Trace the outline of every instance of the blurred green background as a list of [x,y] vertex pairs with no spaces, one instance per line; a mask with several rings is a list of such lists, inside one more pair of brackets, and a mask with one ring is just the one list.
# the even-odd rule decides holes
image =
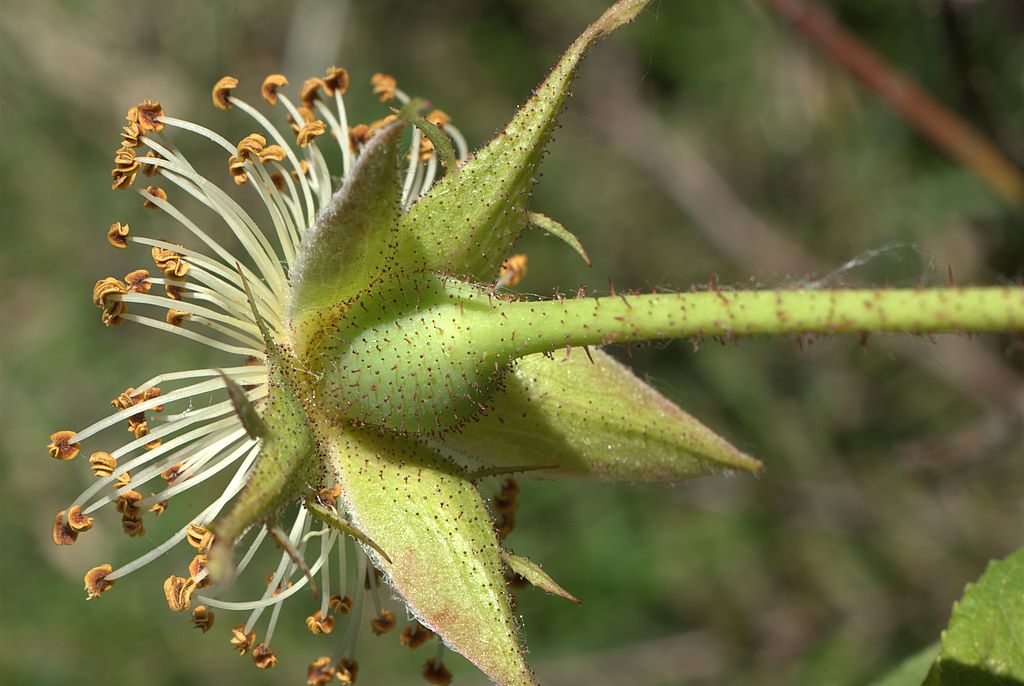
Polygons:
[[[1021,546],[1024,394],[1022,346],[1008,337],[872,338],[864,348],[855,339],[777,340],[646,346],[616,352],[671,398],[768,465],[765,477],[710,480],[672,486],[524,481],[517,529],[509,540],[584,601],[580,607],[529,590],[518,592],[531,659],[545,684],[860,684],[938,636],[963,585],[980,574],[988,560]],[[503,124],[574,36],[607,5],[605,0],[176,1],[5,0],[0,17],[0,134],[7,161],[0,170],[2,314],[0,330],[0,499],[3,509],[0,598],[0,680],[7,684],[109,684],[303,683],[306,664],[340,637],[312,637],[303,626],[304,600],[287,605],[275,639],[278,669],[261,673],[227,646],[228,615],[205,637],[167,610],[160,584],[184,565],[184,554],[130,576],[99,601],[84,603],[81,574],[96,563],[127,561],[167,535],[175,515],[203,505],[201,493],[173,509],[140,540],[122,537],[111,511],[72,548],[50,543],[50,519],[91,480],[83,460],[64,466],[46,456],[47,436],[57,429],[84,426],[106,412],[110,397],[160,371],[216,364],[207,349],[133,326],[105,330],[89,298],[94,280],[150,262],[140,250],[113,251],[103,237],[112,220],[146,227],[149,235],[175,235],[168,219],[141,209],[136,195],[110,192],[108,172],[124,110],[144,97],[160,100],[169,114],[212,126],[234,140],[249,132],[241,115],[213,110],[208,88],[224,72],[237,76],[250,103],[264,74],[281,71],[295,83],[335,62],[350,69],[352,118],[365,122],[387,113],[369,93],[369,74],[390,71],[406,91],[432,99],[478,146]],[[639,21],[597,48],[584,67],[532,203],[579,234],[594,261],[591,271],[557,240],[529,234],[522,243],[531,260],[525,292],[607,292],[609,276],[619,289],[684,288],[716,278],[724,285],[944,284],[950,266],[958,283],[997,284],[1024,276],[1024,221],[973,175],[948,159],[755,0],[657,0]],[[1024,7],[1014,0],[845,0],[822,3],[865,41],[998,142],[1012,158],[1024,151]],[[361,683],[414,684],[429,647],[410,655],[392,636],[362,638]],[[192,163],[228,183],[221,152],[196,144]],[[483,683],[461,658],[450,659],[458,684]]]

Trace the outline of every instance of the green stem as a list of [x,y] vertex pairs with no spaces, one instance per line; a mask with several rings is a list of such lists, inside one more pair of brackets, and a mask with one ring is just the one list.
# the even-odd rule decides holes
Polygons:
[[991,287],[981,288],[846,290],[714,291],[644,295],[632,295],[510,303],[503,308],[507,324],[519,332],[516,356],[570,346],[705,336],[728,336],[894,332],[923,334],[945,332],[968,333],[1024,330],[1024,287]]

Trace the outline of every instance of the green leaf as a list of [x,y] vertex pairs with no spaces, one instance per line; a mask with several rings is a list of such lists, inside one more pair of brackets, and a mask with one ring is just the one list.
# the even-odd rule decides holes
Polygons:
[[976,583],[968,585],[962,598],[954,605],[949,625],[942,635],[940,653],[926,684],[942,686],[1016,686],[1024,683],[1024,548],[999,561],[991,562],[983,575]]
[[403,121],[399,120],[381,130],[369,142],[342,186],[336,193],[303,240],[291,277],[291,298],[289,304],[289,316],[294,320],[309,312],[336,305],[366,288],[388,265],[394,242],[401,194],[399,164]]
[[650,0],[621,0],[609,9],[572,44],[547,77],[504,130],[455,173],[447,174],[401,218],[399,226],[400,248],[403,252],[402,263],[432,270],[470,276],[482,282],[492,281],[527,222],[526,205],[539,163],[549,142],[580,60],[594,43],[635,18]]
[[937,656],[939,651],[939,644],[935,643],[926,647],[906,659],[879,680],[873,682],[871,686],[921,686]]
[[590,350],[591,361],[584,350],[576,348],[566,357],[562,351],[550,358],[537,354],[521,358],[491,401],[489,410],[477,421],[466,424],[461,431],[445,436],[445,442],[456,454],[482,464],[548,467],[537,472],[544,476],[581,476],[630,481],[677,481],[735,470],[760,471],[761,463],[743,453],[639,379],[630,370],[599,349]]
[[577,604],[581,602],[557,583],[536,563],[525,557],[517,555],[506,550],[502,552],[502,559],[512,572],[522,577],[532,585],[551,594],[565,598]]
[[456,467],[417,442],[371,431],[342,428],[320,421],[317,430],[341,488],[344,504],[354,525],[390,554],[391,562],[366,549],[420,622],[442,637],[447,645],[464,656],[501,686],[534,685],[535,679],[526,663],[502,570],[501,554],[491,521],[477,490]]

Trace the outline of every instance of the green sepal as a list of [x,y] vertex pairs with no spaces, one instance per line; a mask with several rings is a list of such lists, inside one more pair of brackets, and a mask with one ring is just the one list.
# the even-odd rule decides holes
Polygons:
[[296,394],[296,389],[284,365],[270,363],[268,370],[268,395],[262,421],[264,427],[259,454],[250,470],[248,481],[227,510],[209,526],[216,539],[209,558],[210,577],[219,582],[227,580],[233,572],[233,543],[253,524],[273,519],[281,509],[301,498],[308,485],[318,481],[320,467],[312,432],[307,423],[305,413]]
[[383,559],[370,547],[367,551],[419,621],[440,636],[449,647],[463,655],[500,686],[525,686],[536,682],[526,663],[502,569],[501,553],[492,524],[480,495],[461,470],[417,442],[370,430],[359,430],[317,421],[317,432],[321,447],[339,482],[343,502],[353,524],[388,552],[393,561]]
[[544,151],[550,140],[580,60],[594,43],[635,18],[650,0],[620,0],[583,32],[564,54],[544,81],[501,133],[462,165],[457,174],[448,174],[411,208],[398,222],[402,263],[430,270],[469,276],[481,282],[491,282],[527,223],[526,204]]
[[255,406],[249,399],[242,387],[219,369],[214,370],[220,375],[225,384],[229,399],[236,414],[239,418],[249,437],[255,439],[265,437],[267,433],[267,428]]
[[419,129],[431,142],[447,174],[453,174],[457,171],[458,165],[457,158],[448,134],[441,128],[420,115],[414,115],[410,117],[411,123]]
[[342,186],[334,195],[305,237],[290,277],[292,291],[287,312],[293,323],[315,317],[317,311],[337,305],[366,288],[371,282],[385,274],[391,265],[401,198],[400,171],[401,134],[406,122],[400,119],[381,130],[369,141]]
[[992,562],[978,581],[967,585],[964,595],[954,606],[948,627],[942,634],[940,653],[925,682],[925,686],[1012,686],[1024,683],[1024,571],[1024,548],[1001,560]]
[[526,558],[504,550],[502,554],[502,559],[511,571],[522,577],[533,586],[553,595],[559,596],[578,604],[581,602],[556,582],[542,569],[540,565]]
[[528,221],[530,225],[543,230],[549,234],[561,240],[574,249],[589,267],[591,263],[589,256],[578,238],[560,223],[549,217],[543,214],[531,211],[528,215]]
[[629,369],[599,349],[572,349],[567,356],[562,351],[551,356],[536,354],[522,357],[504,379],[503,387],[493,395],[488,411],[456,432],[446,435],[444,441],[455,457],[468,458],[473,464],[531,466],[545,467],[536,472],[541,476],[591,477],[612,480],[671,482],[734,471],[760,471],[763,464],[742,452],[635,376]]
[[935,643],[920,650],[916,653],[906,658],[878,680],[872,682],[870,686],[921,686],[926,677],[939,652],[939,644]]

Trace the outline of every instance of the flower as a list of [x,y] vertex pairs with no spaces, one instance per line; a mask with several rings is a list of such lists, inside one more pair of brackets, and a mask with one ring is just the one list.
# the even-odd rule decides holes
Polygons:
[[[624,317],[597,318],[579,327],[558,319],[559,301],[532,303],[507,290],[525,276],[526,257],[509,251],[528,223],[544,229],[587,257],[578,240],[556,221],[525,211],[529,188],[579,60],[594,42],[637,16],[648,0],[620,0],[583,34],[502,134],[471,157],[466,142],[448,115],[408,96],[389,75],[373,75],[373,93],[401,108],[372,124],[349,126],[343,98],[350,77],[338,66],[302,84],[297,102],[288,98],[284,75],[269,75],[258,91],[291,127],[282,128],[238,95],[239,81],[226,75],[211,90],[213,105],[248,118],[257,130],[235,143],[202,125],[175,118],[150,100],[128,110],[112,174],[114,190],[136,189],[145,204],[186,228],[193,240],[180,246],[118,221],[106,233],[111,246],[148,249],[153,266],[98,280],[92,294],[104,325],[139,324],[207,346],[231,364],[159,374],[115,396],[111,415],[81,430],[54,432],[47,450],[56,460],[71,461],[88,445],[95,482],[53,520],[54,543],[70,544],[93,527],[93,513],[113,504],[128,536],[143,536],[146,514],[173,511],[177,496],[211,480],[221,482],[220,495],[197,512],[189,512],[176,533],[127,564],[95,566],[85,577],[88,598],[97,598],[121,579],[184,543],[195,551],[185,575],[170,574],[163,587],[169,610],[184,613],[206,634],[217,610],[246,613],[227,641],[262,669],[274,668],[279,658],[271,645],[283,603],[309,585],[321,599],[305,620],[313,634],[341,634],[333,657],[318,658],[308,669],[309,683],[354,682],[360,668],[353,652],[359,632],[392,633],[397,614],[385,606],[387,586],[400,596],[413,620],[395,634],[410,648],[436,635],[500,684],[533,684],[506,586],[513,577],[574,600],[536,564],[503,548],[513,525],[519,489],[510,473],[542,470],[546,475],[671,481],[761,466],[648,387],[592,343],[659,337],[639,327],[622,332]],[[258,598],[238,600],[225,597],[268,538],[282,551]],[[179,135],[195,135],[222,149],[226,165],[208,176],[192,166],[172,140]],[[239,247],[234,253],[211,230],[179,209],[179,197],[206,206]],[[450,682],[440,643],[422,673],[431,684]],[[477,487],[483,478],[506,475],[489,513]],[[251,190],[258,213],[245,209],[217,180]],[[327,160],[336,145],[342,182],[334,183]],[[124,426],[133,437],[119,446],[109,433]],[[135,185],[139,169],[157,178],[143,190]]]

